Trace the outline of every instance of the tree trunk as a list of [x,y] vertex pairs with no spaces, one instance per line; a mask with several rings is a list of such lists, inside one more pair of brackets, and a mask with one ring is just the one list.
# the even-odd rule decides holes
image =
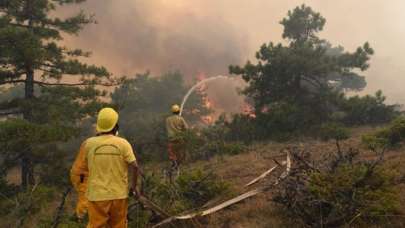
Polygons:
[[[25,63],[26,70],[25,91],[25,99],[26,103],[23,109],[23,118],[29,122],[33,122],[32,105],[32,101],[34,97],[34,70],[32,64],[32,59],[28,59]],[[26,145],[27,147],[25,151],[23,152],[21,160],[21,182],[23,189],[27,189],[29,185],[34,185],[35,183],[34,174],[34,170],[32,158],[32,150],[31,145]],[[30,15],[28,21],[28,25],[30,33],[34,33],[33,26],[33,18],[32,20],[33,12],[33,2],[29,0],[26,2],[28,11]]]
[[[31,153],[32,153],[32,149],[27,145],[28,148],[23,152],[21,159],[21,183],[23,188],[26,189],[30,185],[34,185],[35,183],[33,165]],[[33,119],[32,114],[32,109],[31,102],[34,97],[34,72],[31,67],[28,67],[26,76],[25,87],[25,99],[27,104],[24,108],[24,119],[28,121],[32,122]]]

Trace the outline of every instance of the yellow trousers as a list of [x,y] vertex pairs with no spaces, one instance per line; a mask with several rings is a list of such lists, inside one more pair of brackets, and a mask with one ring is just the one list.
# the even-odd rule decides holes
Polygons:
[[71,181],[78,195],[75,212],[76,212],[76,216],[81,219],[87,214],[88,208],[88,201],[85,195],[87,190],[87,177],[81,179],[80,175],[71,174]]
[[127,217],[128,203],[128,199],[116,199],[118,200],[94,201],[89,201],[88,207],[89,217],[89,223],[87,228],[127,228]]

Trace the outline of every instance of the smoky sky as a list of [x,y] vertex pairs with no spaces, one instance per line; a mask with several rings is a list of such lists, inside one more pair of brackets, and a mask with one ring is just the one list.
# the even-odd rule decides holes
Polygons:
[[137,72],[149,70],[153,74],[160,74],[164,72],[179,70],[189,78],[201,73],[209,75],[227,73],[228,64],[240,63],[246,52],[246,46],[243,40],[244,35],[240,33],[221,16],[212,15],[212,16],[201,15],[188,7],[178,8],[168,1],[154,0],[91,0],[80,6],[88,12],[94,13],[98,24],[89,26],[77,37],[71,39],[79,46],[93,51],[95,59],[101,64],[108,66],[113,73],[131,75]]
[[[390,102],[405,103],[405,93],[403,89],[405,82],[405,67],[403,63],[405,50],[405,25],[404,20],[405,0],[366,0],[360,1],[344,0],[198,0],[90,0],[76,7],[72,11],[80,8],[95,15],[99,24],[87,26],[79,37],[67,37],[67,43],[93,52],[91,62],[108,67],[115,74],[132,75],[149,70],[156,75],[172,70],[181,70],[189,79],[202,72],[210,76],[227,73],[228,64],[241,64],[249,59],[254,61],[254,54],[263,43],[282,41],[282,26],[278,23],[286,15],[288,10],[304,3],[322,14],[327,20],[324,30],[319,35],[335,45],[341,45],[351,52],[368,40],[375,50],[375,54],[370,61],[371,65],[370,69],[361,73],[367,78],[368,86],[362,93],[373,93],[379,89],[383,90]],[[230,86],[224,83],[216,84],[218,94],[222,94]],[[232,96],[226,95],[227,99],[238,99]]]

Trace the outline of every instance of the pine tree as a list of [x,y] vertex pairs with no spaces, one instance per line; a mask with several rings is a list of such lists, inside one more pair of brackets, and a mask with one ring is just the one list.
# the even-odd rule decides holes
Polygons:
[[[15,96],[0,102],[0,115],[8,117],[8,121],[1,123],[0,128],[2,139],[2,152],[6,153],[13,152],[13,158],[21,160],[21,181],[23,188],[34,183],[34,174],[33,170],[35,161],[35,155],[40,145],[54,141],[65,140],[73,136],[79,120],[94,112],[100,103],[99,97],[104,96],[105,92],[101,90],[101,86],[112,86],[119,82],[112,78],[109,72],[103,67],[82,63],[79,59],[90,56],[90,53],[79,49],[70,49],[62,45],[63,34],[78,35],[79,31],[87,24],[95,22],[93,16],[88,16],[82,11],[75,15],[67,18],[60,18],[56,16],[58,7],[80,3],[84,0],[0,0],[0,86],[10,89],[24,87],[21,96]],[[23,120],[12,120],[18,118]]]
[[230,66],[230,72],[241,76],[249,84],[244,93],[254,101],[257,115],[269,113],[268,110],[278,110],[298,113],[290,110],[293,109],[300,111],[294,118],[300,120],[296,122],[302,123],[308,120],[310,124],[322,122],[327,118],[331,110],[330,105],[336,97],[343,92],[352,90],[356,91],[361,90],[366,86],[366,80],[357,73],[368,69],[370,56],[375,52],[367,42],[354,52],[346,52],[341,46],[333,47],[329,42],[318,37],[317,33],[323,30],[326,20],[318,13],[314,11],[308,6],[302,5],[289,12],[287,16],[280,23],[284,28],[283,37],[287,44],[276,43],[263,44],[256,55],[256,63],[248,62],[243,66]]

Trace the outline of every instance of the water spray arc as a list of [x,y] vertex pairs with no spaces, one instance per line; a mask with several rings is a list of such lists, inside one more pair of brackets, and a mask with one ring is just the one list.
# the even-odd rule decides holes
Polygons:
[[203,80],[202,80],[197,83],[192,87],[189,90],[184,97],[181,104],[180,111],[180,115],[182,115],[183,110],[184,106],[187,101],[189,97],[195,89],[196,89],[205,83],[219,79],[230,79],[230,77],[228,76],[218,75],[218,76],[207,78]]

